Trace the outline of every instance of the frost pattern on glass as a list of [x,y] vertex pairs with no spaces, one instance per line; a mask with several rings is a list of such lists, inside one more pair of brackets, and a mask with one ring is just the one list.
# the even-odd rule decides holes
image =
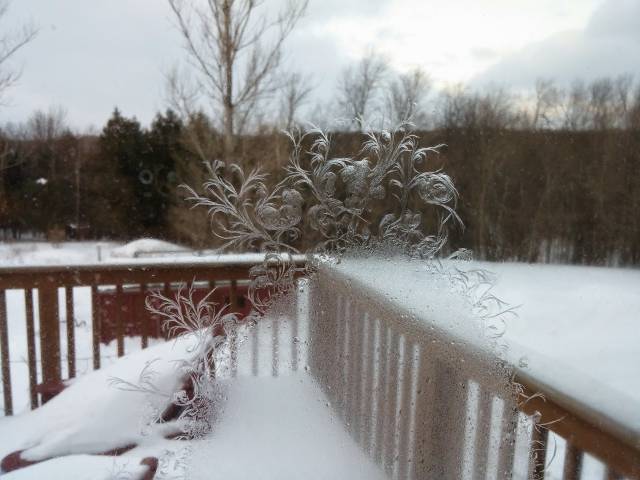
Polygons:
[[[451,284],[470,304],[475,314],[484,320],[493,338],[500,338],[502,317],[514,312],[491,293],[492,280],[484,271],[445,266],[440,262],[447,239],[447,229],[452,225],[463,226],[455,210],[458,194],[450,177],[430,164],[443,146],[421,147],[408,122],[394,129],[367,132],[359,151],[352,157],[333,156],[330,136],[317,128],[290,133],[291,152],[281,179],[273,179],[258,169],[245,173],[240,166],[214,160],[208,166],[210,177],[199,190],[186,186],[189,201],[196,207],[208,209],[212,234],[222,240],[224,250],[264,252],[264,261],[250,269],[249,299],[254,309],[252,314],[241,322],[229,311],[229,305],[217,305],[204,298],[196,303],[192,290],[181,290],[172,299],[155,292],[147,301],[147,308],[165,319],[165,328],[173,335],[189,335],[198,338],[195,359],[178,365],[185,384],[171,399],[178,412],[184,438],[202,438],[210,431],[218,403],[225,400],[214,379],[228,359],[221,358],[221,352],[232,352],[230,337],[242,341],[244,326],[255,324],[274,302],[292,290],[299,274],[311,275],[322,262],[339,262],[346,250],[373,251],[387,250],[423,262],[427,269],[446,274]],[[472,256],[468,250],[460,250],[446,257],[453,261],[469,260]],[[151,389],[142,376],[139,389],[148,393]],[[160,413],[153,421],[163,421]]]
[[432,259],[442,248],[446,241],[446,226],[451,220],[462,224],[455,211],[457,192],[449,176],[438,170],[429,170],[429,157],[436,154],[442,146],[420,147],[407,122],[392,130],[369,131],[357,155],[349,157],[332,157],[330,136],[318,129],[288,134],[292,147],[288,163],[284,169],[284,178],[269,189],[267,175],[256,168],[246,175],[238,165],[227,165],[217,160],[207,165],[211,177],[203,186],[203,194],[189,187],[189,199],[195,206],[208,208],[213,234],[224,241],[224,248],[239,250],[300,253],[301,234],[309,230],[319,235],[320,240],[306,251],[339,253],[350,245],[377,242],[389,238],[402,243],[409,255]]

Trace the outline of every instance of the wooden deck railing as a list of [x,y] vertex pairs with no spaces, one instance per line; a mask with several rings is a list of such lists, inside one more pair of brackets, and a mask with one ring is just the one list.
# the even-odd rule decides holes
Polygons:
[[[562,462],[563,480],[580,480],[585,455],[590,455],[604,464],[606,480],[621,479],[640,479],[640,437],[620,422],[605,417],[570,397],[570,392],[555,391],[514,367],[517,381],[523,386],[522,397],[513,398],[511,385],[504,385],[505,377],[495,360],[449,336],[444,332],[416,320],[414,312],[348,276],[328,270],[320,273],[314,281],[310,327],[312,334],[310,361],[320,383],[360,445],[386,467],[391,479],[513,478],[515,461],[526,466],[527,478],[544,479],[553,448],[548,442],[550,431],[567,441],[564,458],[552,459],[556,464]],[[526,442],[527,458],[515,459],[516,432],[532,431]],[[497,443],[491,433],[494,429],[500,432]]]
[[[118,304],[113,310],[116,315],[114,336],[117,341],[117,356],[124,355],[124,317],[137,322],[143,348],[147,347],[149,335],[157,330],[154,320],[144,308],[145,291],[161,289],[167,292],[178,285],[190,285],[194,280],[205,283],[207,288],[222,285],[228,292],[228,299],[234,309],[238,309],[239,285],[249,279],[250,262],[219,262],[212,264],[195,263],[187,264],[142,265],[100,265],[64,267],[25,267],[0,269],[0,345],[2,365],[2,379],[5,415],[13,414],[13,400],[10,361],[10,352],[13,347],[7,319],[6,290],[23,290],[26,322],[27,362],[28,366],[30,403],[33,408],[48,400],[59,386],[62,380],[59,289],[64,289],[64,309],[67,318],[66,325],[67,369],[69,379],[76,375],[76,356],[75,321],[73,287],[89,287],[91,299],[92,341],[92,362],[94,370],[100,368],[101,360],[100,345],[103,332],[101,326],[101,296],[108,295],[118,301],[122,301],[124,291],[134,289],[140,292],[133,312],[124,313]],[[39,339],[40,379],[36,362],[36,343]],[[37,316],[39,333],[37,340],[34,320]],[[37,291],[37,301],[33,300]]]
[[604,418],[587,405],[580,405],[566,394],[551,390],[523,372],[515,378],[523,387],[524,397],[530,397],[529,401],[521,402],[520,410],[533,418],[534,423],[549,424],[548,428],[534,428],[531,444],[531,448],[536,457],[532,463],[532,470],[536,478],[544,478],[544,467],[547,462],[546,454],[549,441],[548,434],[550,430],[564,439],[566,443],[563,467],[563,480],[576,480],[581,478],[585,453],[595,457],[605,465],[605,480],[640,479],[640,437],[620,423]]
[[[592,455],[606,465],[606,479],[640,479],[640,440],[627,434],[624,425],[599,417],[585,405],[578,406],[564,394],[551,390],[519,371],[517,379],[524,387],[523,398],[510,397],[508,382],[493,359],[454,342],[437,330],[427,329],[411,319],[411,315],[379,296],[355,290],[348,279],[325,272],[313,280],[307,309],[296,322],[307,321],[308,364],[355,440],[395,479],[463,478],[471,470],[471,478],[512,478],[516,460],[516,425],[534,425],[528,441],[528,478],[544,479],[550,430],[568,442],[563,467],[565,480],[580,479],[584,454]],[[6,317],[5,289],[24,289],[31,407],[35,408],[47,395],[38,398],[34,317],[39,314],[42,383],[61,381],[61,372],[58,289],[64,289],[64,305],[68,319],[74,318],[73,287],[90,286],[93,305],[97,305],[99,293],[109,287],[118,299],[126,288],[170,288],[180,282],[207,281],[207,286],[228,284],[231,302],[237,306],[239,287],[248,277],[250,262],[205,264],[134,265],[0,269],[0,343],[6,415],[12,414],[9,335]],[[100,311],[92,309],[93,368],[100,368]],[[68,346],[67,367],[70,378],[74,373],[74,321],[66,321],[66,338]],[[272,363],[278,366],[278,328],[273,328]],[[124,354],[123,327],[117,318],[118,355]],[[297,329],[289,331],[291,345],[299,342]],[[149,325],[142,328],[141,344],[144,348]],[[141,314],[138,321],[149,323],[149,317]],[[33,291],[38,290],[37,302],[33,302]],[[255,350],[252,363],[260,356]]]

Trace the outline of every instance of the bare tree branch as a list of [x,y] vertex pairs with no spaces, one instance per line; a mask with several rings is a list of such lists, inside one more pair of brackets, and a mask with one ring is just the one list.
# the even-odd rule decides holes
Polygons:
[[[31,23],[23,25],[18,31],[5,33],[0,36],[0,104],[2,104],[2,98],[8,89],[18,81],[21,75],[21,71],[10,67],[9,63],[16,53],[35,38],[38,32],[38,28]],[[0,0],[0,21],[4,18],[7,13],[10,3],[8,0]]]
[[338,88],[339,92],[339,105],[342,113],[348,120],[366,119],[369,117],[371,108],[376,99],[383,81],[388,70],[388,66],[386,60],[381,56],[375,52],[371,51],[354,66],[347,67],[343,72]]
[[282,46],[306,10],[308,0],[289,0],[281,11],[271,18],[260,8],[264,2],[257,0],[208,0],[202,5],[195,0],[167,0],[172,10],[190,62],[199,74],[201,85],[211,106],[222,113],[223,119],[222,124],[225,143],[225,155],[228,159],[233,154],[234,136],[245,128],[252,111],[260,101],[283,86],[277,75],[282,57]]

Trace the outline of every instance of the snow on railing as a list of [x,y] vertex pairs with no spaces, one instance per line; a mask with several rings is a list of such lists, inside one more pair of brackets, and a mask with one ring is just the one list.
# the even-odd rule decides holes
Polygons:
[[[285,362],[293,371],[303,367],[316,378],[354,441],[394,479],[455,478],[544,478],[548,432],[553,431],[568,441],[564,464],[564,479],[580,479],[580,464],[585,452],[605,462],[608,478],[640,478],[640,452],[638,446],[622,435],[610,419],[597,419],[585,414],[585,409],[571,409],[560,392],[550,391],[516,370],[524,389],[523,397],[512,396],[512,379],[504,375],[511,370],[499,362],[480,338],[463,338],[454,321],[450,326],[422,321],[429,318],[428,308],[419,315],[396,295],[386,296],[349,273],[348,261],[336,268],[323,268],[310,280],[304,294],[296,293],[298,302],[291,325],[278,329],[277,321],[269,331],[270,341],[252,340],[247,369],[239,369],[235,333],[230,336],[230,376],[263,374],[258,358],[269,357],[270,375],[285,375]],[[29,373],[29,388],[32,409],[51,396],[46,391],[38,396],[37,354],[39,350],[43,383],[62,381],[65,369],[69,379],[74,376],[75,343],[75,321],[60,322],[61,317],[73,319],[80,304],[72,289],[88,286],[88,297],[95,306],[100,292],[108,291],[117,301],[128,285],[137,285],[141,292],[152,287],[166,289],[195,280],[207,282],[207,286],[227,284],[231,306],[238,307],[239,287],[249,276],[249,268],[256,262],[237,259],[231,262],[159,265],[112,265],[72,267],[28,267],[0,270],[0,341],[5,415],[12,414],[11,348],[9,324],[5,299],[10,292],[23,298]],[[94,368],[100,368],[101,317],[99,309],[90,308],[91,334],[82,340],[90,343]],[[135,318],[141,323],[141,347],[147,345],[151,319],[140,310]],[[119,317],[115,322],[118,355],[124,354],[124,331]],[[381,284],[395,282],[391,276],[372,276]],[[60,327],[66,324],[66,342],[60,342]],[[61,368],[64,351],[68,352],[66,369]],[[300,356],[301,343],[309,350]]]

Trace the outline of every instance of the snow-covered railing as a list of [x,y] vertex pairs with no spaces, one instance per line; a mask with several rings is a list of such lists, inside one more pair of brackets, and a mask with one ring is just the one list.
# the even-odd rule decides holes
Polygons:
[[[341,266],[319,271],[312,292],[310,365],[355,439],[385,468],[392,478],[405,479],[443,478],[546,478],[545,470],[551,460],[562,465],[562,480],[581,480],[585,454],[594,457],[604,464],[605,479],[640,479],[640,439],[623,422],[604,417],[589,406],[573,399],[570,393],[550,388],[518,366],[503,370],[482,340],[464,332],[464,318],[441,322],[442,306],[424,307],[442,292],[428,294],[426,299],[408,298],[401,293],[429,290],[429,285],[413,288],[418,277],[399,281],[396,272],[406,275],[411,269],[393,264],[371,269],[343,261]],[[547,445],[550,431],[567,441],[564,458],[553,458],[554,445]],[[504,376],[509,370],[523,390],[514,398],[511,379]]]
[[[250,374],[257,375],[257,357],[270,356],[274,371],[287,357],[294,371],[300,362],[315,377],[356,443],[395,479],[456,478],[544,478],[548,431],[554,432],[567,440],[563,479],[581,479],[581,460],[586,453],[599,459],[607,466],[607,479],[640,478],[640,450],[638,440],[616,421],[598,416],[587,407],[571,401],[568,394],[549,388],[516,367],[517,378],[526,390],[521,398],[511,396],[511,378],[504,376],[507,370],[473,332],[468,333],[464,317],[446,324],[436,320],[443,312],[440,306],[412,308],[398,293],[403,288],[389,272],[398,270],[392,263],[384,273],[364,270],[363,274],[350,274],[348,261],[338,267],[323,267],[309,283],[308,296],[299,306],[292,328],[279,330],[274,322],[271,344],[251,341]],[[74,319],[73,287],[87,286],[94,306],[101,291],[122,294],[129,285],[168,289],[180,282],[209,281],[208,286],[228,284],[231,304],[237,304],[238,286],[247,279],[254,260],[211,263],[106,265],[63,267],[15,268],[0,270],[0,342],[6,415],[11,413],[11,379],[9,365],[9,337],[5,301],[5,290],[23,290],[28,349],[29,380],[32,408],[38,406],[35,320],[39,319],[42,383],[61,380],[60,311]],[[93,368],[100,368],[100,311],[92,309]],[[74,321],[66,322],[67,366],[69,377],[73,377]],[[309,345],[303,360],[296,357],[300,341]],[[121,330],[117,331],[118,354],[125,353]],[[231,373],[234,377],[238,368],[232,346]],[[141,347],[147,342],[142,328]],[[530,428],[535,424],[547,428]]]
[[[24,351],[24,346],[18,346],[13,339],[22,335],[12,336],[7,319],[7,290],[19,290],[26,326],[26,346],[29,382],[30,405],[33,409],[52,396],[63,381],[61,347],[61,315],[65,318],[64,344],[66,355],[65,370],[69,379],[76,376],[76,309],[79,298],[73,294],[76,287],[88,287],[87,298],[90,302],[91,344],[91,359],[94,370],[101,367],[101,310],[105,294],[117,303],[112,310],[116,317],[109,320],[115,327],[114,337],[117,341],[117,356],[124,355],[125,320],[137,322],[142,349],[147,346],[149,337],[157,331],[157,323],[144,308],[145,290],[168,290],[182,284],[190,285],[194,280],[205,283],[207,288],[223,285],[232,308],[238,308],[239,284],[249,280],[249,268],[255,264],[255,259],[236,259],[231,261],[158,264],[149,263],[80,265],[76,266],[16,267],[0,269],[0,345],[2,365],[2,380],[5,416],[13,413],[13,385],[10,364],[12,348]],[[126,311],[124,304],[125,295],[132,290],[139,292],[134,311]],[[36,365],[38,356],[40,360],[40,368]]]

